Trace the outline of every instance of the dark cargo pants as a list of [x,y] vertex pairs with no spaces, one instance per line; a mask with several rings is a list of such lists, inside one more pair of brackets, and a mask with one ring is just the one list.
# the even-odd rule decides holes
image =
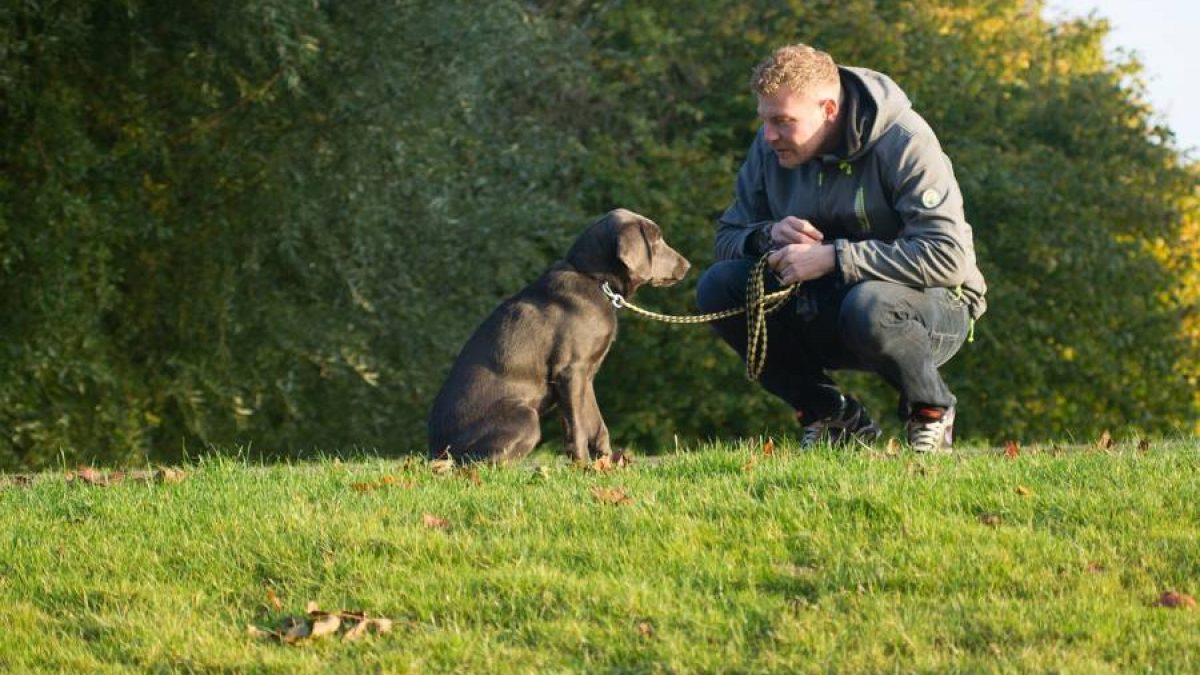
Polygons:
[[[838,400],[836,387],[827,373],[833,370],[858,370],[877,373],[901,393],[901,415],[905,418],[912,403],[948,407],[957,402],[937,370],[964,344],[970,327],[966,303],[949,288],[920,289],[882,281],[867,281],[849,286],[838,285],[831,276],[804,283],[789,305],[767,318],[768,341],[767,358],[761,377],[762,387],[804,413],[806,419],[820,419],[831,413]],[[697,302],[702,313],[715,312],[745,304],[746,281],[756,261],[749,259],[720,261],[703,273],[697,289]],[[740,315],[713,323],[714,331],[745,359],[747,342],[745,315]],[[768,275],[768,291],[779,288]]]

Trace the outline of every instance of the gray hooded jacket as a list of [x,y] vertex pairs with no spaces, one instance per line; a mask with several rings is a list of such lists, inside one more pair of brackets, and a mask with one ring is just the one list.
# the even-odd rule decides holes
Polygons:
[[971,226],[965,220],[962,196],[949,161],[930,126],[911,107],[911,102],[895,82],[883,74],[866,69],[839,66],[847,121],[845,138],[836,152],[791,169],[781,167],[760,129],[737,178],[735,201],[719,219],[715,251],[718,260],[761,255],[763,236],[752,236],[764,227],[789,215],[809,220],[835,246],[838,277],[844,284],[876,279],[921,288],[938,287],[960,289],[972,317],[980,317],[986,309],[986,284],[976,262]]

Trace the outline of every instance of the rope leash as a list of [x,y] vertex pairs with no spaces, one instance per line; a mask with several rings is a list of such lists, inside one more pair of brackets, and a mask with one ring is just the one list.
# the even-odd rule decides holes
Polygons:
[[800,286],[796,284],[769,294],[765,293],[765,272],[768,254],[764,254],[757,262],[747,282],[746,296],[748,301],[745,306],[712,313],[696,315],[669,315],[651,311],[635,305],[611,289],[607,281],[600,287],[616,309],[627,308],[642,316],[665,323],[680,324],[706,323],[746,313],[747,321],[747,333],[746,374],[748,379],[757,381],[765,365],[767,349],[766,317],[782,308]]

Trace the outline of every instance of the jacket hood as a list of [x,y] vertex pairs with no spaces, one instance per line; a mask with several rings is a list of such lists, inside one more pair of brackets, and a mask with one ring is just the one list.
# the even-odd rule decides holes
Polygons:
[[865,153],[894,125],[901,115],[911,108],[910,100],[897,84],[887,75],[865,68],[838,66],[844,93],[845,135],[837,151],[822,158],[825,162],[851,161]]

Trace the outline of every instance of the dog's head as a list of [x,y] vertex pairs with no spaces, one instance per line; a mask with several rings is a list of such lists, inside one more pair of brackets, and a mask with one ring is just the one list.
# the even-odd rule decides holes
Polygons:
[[652,220],[626,209],[615,209],[593,223],[576,241],[567,254],[567,261],[580,271],[599,277],[616,277],[626,294],[632,294],[637,287],[647,283],[656,286],[668,286],[682,280],[691,265],[683,256],[666,244],[660,229]]

